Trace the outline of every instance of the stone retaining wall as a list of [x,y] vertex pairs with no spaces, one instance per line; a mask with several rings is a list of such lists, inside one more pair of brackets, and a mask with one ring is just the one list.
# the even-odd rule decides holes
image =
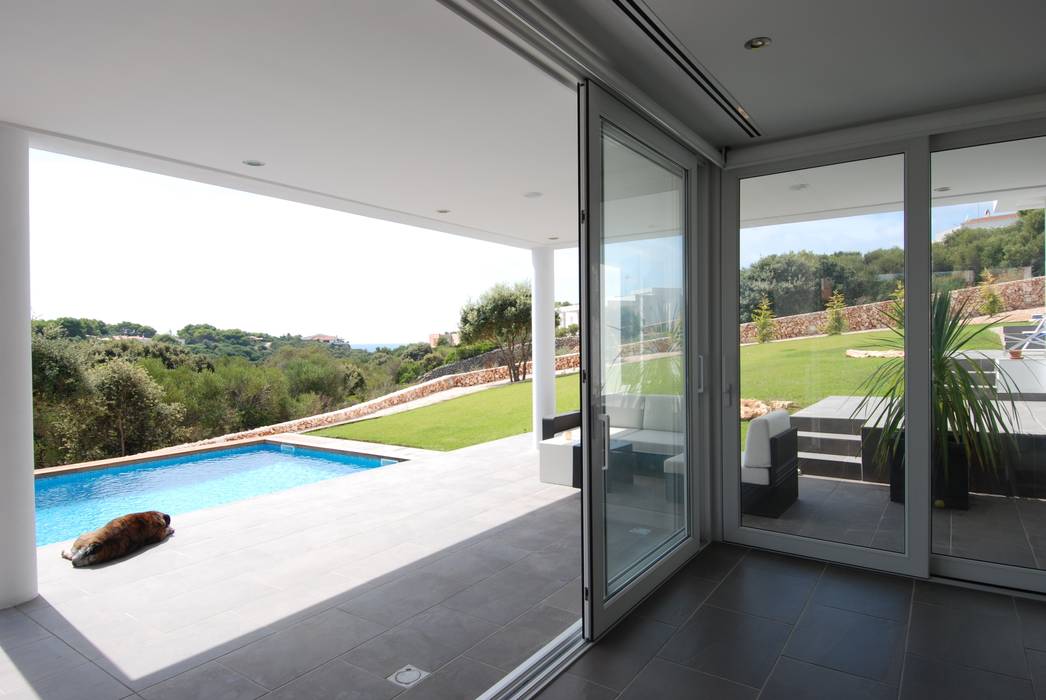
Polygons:
[[[505,366],[451,375],[420,383],[357,405],[335,411],[199,441],[187,446],[200,446],[218,444],[252,438],[258,438],[286,433],[305,432],[362,418],[382,410],[451,389],[475,386],[508,380],[509,376]],[[556,356],[555,367],[557,371],[573,369],[580,367],[580,358],[578,354]],[[527,368],[529,376],[530,365],[528,361]]]
[[[451,363],[434,369],[421,376],[418,381],[425,382],[441,377],[451,375],[498,367],[501,363],[501,354],[499,350],[494,350]],[[579,345],[579,336],[564,336],[556,339],[556,352],[577,352]],[[530,351],[528,346],[526,352],[528,356]]]
[[[1003,301],[1005,311],[1032,308],[1043,304],[1045,276],[992,285]],[[775,339],[788,339],[822,334],[827,318],[827,310],[778,318],[774,319]],[[846,318],[849,332],[886,328],[884,312],[891,308],[892,300],[868,304],[845,307],[843,311]],[[977,314],[979,287],[972,287],[953,291],[953,302],[969,300],[969,312]],[[750,322],[740,325],[740,343],[757,343],[755,324]]]

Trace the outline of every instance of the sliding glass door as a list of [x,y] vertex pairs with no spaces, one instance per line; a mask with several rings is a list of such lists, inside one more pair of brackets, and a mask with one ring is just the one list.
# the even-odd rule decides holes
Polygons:
[[598,86],[590,83],[582,88],[582,128],[584,304],[590,313],[584,337],[583,398],[584,425],[587,430],[584,493],[586,536],[586,637],[597,638],[698,550],[696,467],[701,437],[695,430],[694,342],[688,257],[694,246],[697,160],[693,154]]
[[912,409],[927,403],[925,372],[912,369],[927,343],[919,283],[908,274],[925,258],[929,241],[906,205],[914,188],[925,188],[925,144],[899,144],[727,173],[724,182],[723,268],[724,272],[724,370],[728,391],[723,423],[724,533],[732,541],[892,571],[919,574],[926,571],[926,559],[914,554],[927,536],[924,505],[910,496],[925,491],[925,417]]

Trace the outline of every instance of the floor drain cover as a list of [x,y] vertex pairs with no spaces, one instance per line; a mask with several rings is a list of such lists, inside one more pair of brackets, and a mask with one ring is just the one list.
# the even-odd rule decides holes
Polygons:
[[430,674],[429,673],[411,665],[407,665],[390,675],[387,680],[401,687],[410,687]]

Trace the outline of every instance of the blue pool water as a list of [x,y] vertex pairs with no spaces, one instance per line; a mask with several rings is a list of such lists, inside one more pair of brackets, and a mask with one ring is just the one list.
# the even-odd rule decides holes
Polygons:
[[376,457],[335,453],[289,446],[259,445],[193,454],[104,469],[39,478],[35,481],[37,546],[74,538],[123,514],[157,509],[172,516],[391,464],[396,461]]

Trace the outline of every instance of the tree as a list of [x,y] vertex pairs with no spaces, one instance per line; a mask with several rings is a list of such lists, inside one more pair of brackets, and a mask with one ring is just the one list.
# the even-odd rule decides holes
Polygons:
[[821,257],[807,251],[800,251],[784,254],[767,256],[741,271],[740,284],[740,301],[742,321],[754,320],[753,312],[764,297],[772,299],[774,309],[779,317],[815,311],[821,309]]
[[163,390],[142,367],[122,359],[95,366],[87,372],[94,396],[95,411],[89,428],[99,446],[108,454],[128,455],[165,446],[177,440],[178,427],[183,416],[183,409],[180,405],[166,403]]
[[990,270],[984,269],[981,274],[981,279],[979,285],[979,292],[980,302],[978,309],[981,314],[988,316],[994,316],[1000,313],[1004,310],[1004,302],[994,287],[996,279]]
[[835,290],[826,305],[827,315],[824,331],[827,335],[840,335],[848,329],[848,326],[845,314],[845,298],[840,290]]
[[317,396],[323,411],[329,411],[342,406],[352,398],[362,396],[365,386],[364,376],[354,365],[331,355],[326,346],[313,344],[305,346],[282,346],[266,363],[280,369],[287,378],[289,394],[294,397],[305,394],[313,394]]
[[64,338],[60,327],[52,325],[40,333],[34,333],[32,343],[33,418],[34,464],[38,467],[51,466],[64,463],[69,451],[69,445],[76,442],[81,405],[91,393],[86,375],[84,361],[70,341]]
[[526,378],[526,363],[528,359],[531,328],[531,290],[527,283],[518,283],[511,286],[499,284],[484,293],[477,301],[466,304],[461,310],[460,327],[463,342],[468,343],[487,341],[495,344],[512,382],[520,381]]
[[769,297],[764,295],[758,306],[752,314],[753,322],[755,324],[757,340],[760,343],[767,343],[774,339],[775,332],[774,313],[772,309]]

